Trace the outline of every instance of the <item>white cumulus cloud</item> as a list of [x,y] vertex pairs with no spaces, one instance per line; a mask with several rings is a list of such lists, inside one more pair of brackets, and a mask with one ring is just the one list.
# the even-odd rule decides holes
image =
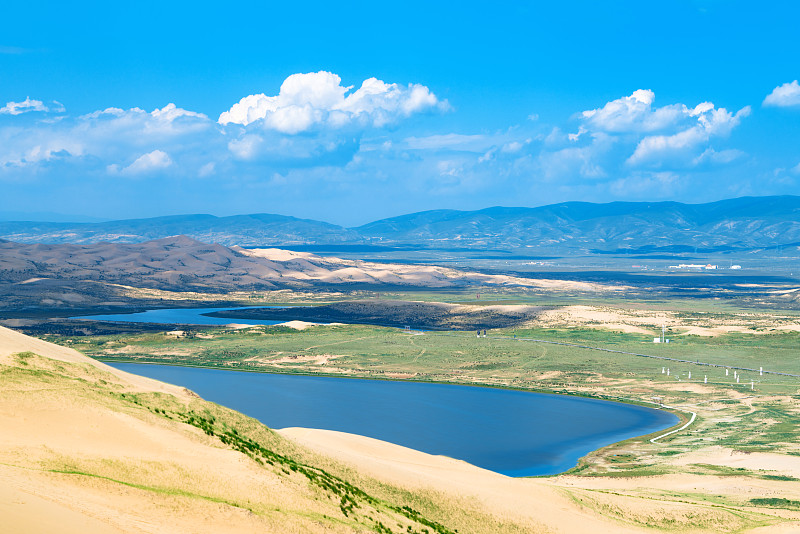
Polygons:
[[794,80],[793,82],[784,84],[777,87],[764,99],[763,104],[765,106],[784,107],[793,107],[800,106],[800,84],[798,84],[798,80]]
[[[712,102],[704,101],[691,106],[680,103],[669,103],[663,106],[655,106],[656,94],[648,89],[639,89],[626,96],[615,99],[595,108],[577,114],[578,128],[575,133],[567,133],[556,127],[544,137],[541,151],[535,161],[541,176],[548,182],[578,183],[582,180],[609,180],[613,176],[652,176],[656,173],[729,166],[747,157],[744,152],[725,146],[724,140],[751,112],[749,105],[735,112],[716,107]],[[493,154],[487,154],[484,159],[489,159]]]
[[207,119],[208,117],[201,113],[194,112],[179,108],[173,103],[169,103],[164,108],[152,110],[151,116],[159,120],[169,121],[170,122],[181,117],[192,117],[202,119]]
[[17,102],[9,101],[4,107],[0,108],[0,114],[18,115],[24,113],[34,111],[46,112],[50,110],[42,101],[34,100],[27,96],[23,102]]
[[394,83],[389,84],[375,78],[366,79],[357,90],[351,92],[353,86],[342,86],[340,76],[330,72],[322,71],[314,73],[300,73],[289,76],[282,84],[278,96],[259,94],[246,96],[220,115],[218,122],[222,124],[238,124],[246,126],[257,121],[263,121],[263,127],[287,134],[295,134],[306,131],[318,125],[338,128],[354,123],[379,127],[416,113],[437,108],[446,110],[448,103],[440,100],[426,87],[418,84],[401,85]]
[[83,130],[103,134],[112,134],[118,136],[146,136],[146,138],[166,138],[203,130],[209,128],[213,124],[206,115],[186,110],[178,107],[174,103],[169,103],[165,107],[148,112],[137,107],[126,110],[118,108],[108,108],[81,116],[78,120]]
[[108,168],[109,173],[114,174],[118,173],[122,175],[131,176],[140,175],[162,170],[171,166],[173,162],[169,155],[163,151],[157,149],[140,156],[128,166],[121,168],[116,164],[112,164]]
[[747,117],[751,110],[749,106],[744,107],[735,114],[723,108],[716,108],[710,103],[704,103],[689,111],[689,115],[697,120],[692,126],[670,135],[660,135],[646,136],[638,143],[634,152],[626,162],[631,165],[660,165],[666,162],[679,162],[689,159],[694,163],[698,163],[703,159],[696,156],[697,150],[705,146],[713,136],[728,136],[732,129],[739,125],[742,118]]
[[584,111],[581,115],[584,120],[593,130],[597,130],[616,133],[639,132],[652,132],[669,128],[683,120],[692,110],[681,104],[677,104],[654,108],[652,105],[655,99],[655,93],[650,90],[641,89],[634,91],[631,95],[608,102],[601,108]]

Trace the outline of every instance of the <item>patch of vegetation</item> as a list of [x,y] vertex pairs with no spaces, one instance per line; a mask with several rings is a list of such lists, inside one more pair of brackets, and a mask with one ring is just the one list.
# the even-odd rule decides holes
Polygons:
[[691,472],[698,474],[712,474],[716,476],[742,476],[751,475],[753,471],[743,468],[737,468],[713,464],[704,464],[698,463],[696,464],[690,464]]
[[635,455],[629,454],[615,454],[608,457],[608,461],[614,463],[628,463],[636,459]]
[[781,498],[752,498],[749,502],[756,506],[760,506],[776,508],[783,508],[795,510],[800,508],[800,501]]
[[14,356],[17,360],[19,364],[27,366],[30,359],[36,356],[33,352],[21,352],[19,353],[15,353]]
[[786,475],[763,475],[760,477],[766,480],[787,481],[800,481],[797,477],[790,476]]
[[627,478],[646,477],[662,475],[668,473],[669,469],[666,467],[653,464],[645,464],[643,465],[636,465],[629,469],[617,471],[597,471],[584,473],[585,476],[620,478]]
[[241,503],[192,492],[169,488],[158,487],[154,486],[134,483],[121,480],[110,477],[75,469],[46,469],[52,473],[72,475],[77,475],[94,478],[111,482],[125,486],[150,492],[159,493],[167,495],[185,497],[196,498],[222,504],[244,509],[252,512],[252,510]]

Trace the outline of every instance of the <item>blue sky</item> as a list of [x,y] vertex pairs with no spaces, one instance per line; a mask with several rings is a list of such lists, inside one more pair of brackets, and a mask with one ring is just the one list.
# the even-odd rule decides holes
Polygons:
[[459,3],[452,2],[267,4],[262,2],[205,5],[195,2],[80,3],[19,3],[4,7],[0,37],[0,212],[54,212],[111,218],[187,213],[281,213],[353,225],[388,216],[434,208],[476,209],[494,205],[533,206],[569,200],[673,200],[699,202],[744,195],[800,194],[800,45],[796,28],[800,7],[796,2],[744,2],[720,0],[672,0],[660,2]]

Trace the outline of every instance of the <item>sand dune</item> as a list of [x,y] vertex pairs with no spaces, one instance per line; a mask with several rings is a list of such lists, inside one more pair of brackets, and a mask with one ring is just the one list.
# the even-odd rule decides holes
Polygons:
[[[545,528],[549,532],[575,533],[579,532],[608,533],[653,532],[640,523],[645,517],[657,525],[660,518],[665,526],[671,524],[678,530],[689,532],[723,532],[741,529],[736,517],[717,513],[708,505],[673,499],[659,500],[656,496],[701,489],[708,495],[734,494],[741,498],[758,494],[777,494],[778,483],[730,477],[667,475],[655,477],[619,478],[562,476],[544,479],[518,479],[506,477],[451,458],[431,455],[371,438],[326,430],[299,428],[288,428],[278,431],[283,435],[303,445],[352,465],[377,478],[399,486],[442,492],[455,498],[475,502],[498,515],[531,528]],[[798,521],[762,529],[757,527],[753,532],[800,532],[800,513],[788,514]],[[708,455],[685,457],[686,462],[713,461]],[[616,510],[610,517],[597,515],[597,507]],[[753,455],[751,463],[759,464],[761,455]],[[765,454],[783,459],[779,466],[786,467],[787,458]]]
[[[420,524],[383,506],[361,501],[357,513],[342,514],[338,496],[334,499],[324,490],[286,468],[263,466],[195,427],[170,419],[128,399],[147,399],[178,412],[184,409],[211,414],[257,436],[278,450],[311,460],[316,456],[300,451],[252,420],[206,403],[185,390],[125,373],[109,373],[107,367],[73,352],[0,327],[0,429],[0,532],[136,533],[347,532],[373,531],[365,518],[419,530]],[[21,349],[53,357],[15,356]],[[119,395],[150,391],[143,397],[123,397]]]
[[75,350],[21,334],[8,328],[0,327],[0,363],[8,363],[11,355],[17,353],[30,352],[60,361],[89,365],[116,377],[132,391],[138,391],[161,392],[183,397],[189,393],[183,388],[119,370],[100,362],[89,358]]
[[501,275],[492,275],[431,265],[423,265],[380,263],[319,256],[273,248],[267,249],[242,249],[234,247],[239,253],[255,258],[261,258],[274,262],[285,262],[283,276],[296,276],[292,273],[303,272],[313,279],[328,283],[358,282],[372,284],[382,283],[428,287],[448,287],[456,285],[473,284],[526,287],[564,291],[596,292],[625,290],[623,286],[564,280],[536,279]]
[[358,467],[370,475],[399,486],[442,491],[460,499],[473,500],[502,517],[509,518],[532,529],[544,526],[555,532],[629,533],[641,531],[577,508],[569,495],[561,493],[547,483],[533,479],[516,479],[497,474],[448,457],[434,456],[379,440],[335,431],[299,428],[289,428],[278,431],[283,435],[317,451]]
[[759,453],[751,453],[736,451],[725,447],[715,446],[696,453],[687,458],[681,457],[675,459],[675,465],[686,465],[690,463],[702,463],[753,470],[768,470],[776,474],[789,476],[800,479],[800,457],[781,454]]
[[729,313],[722,318],[715,314],[694,313],[690,315],[672,311],[628,308],[628,309],[605,306],[571,305],[544,311],[532,324],[538,326],[597,328],[652,335],[659,335],[663,324],[669,331],[669,335],[691,335],[711,337],[732,333],[743,333],[761,335],[789,331],[800,331],[800,322],[796,315],[764,312],[757,315],[749,312]]

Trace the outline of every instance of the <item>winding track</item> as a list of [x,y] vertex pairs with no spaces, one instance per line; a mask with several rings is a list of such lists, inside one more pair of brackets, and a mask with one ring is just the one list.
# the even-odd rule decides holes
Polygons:
[[679,428],[665,433],[648,440],[652,443],[656,443],[656,441],[662,438],[672,434],[676,433],[685,429],[693,423],[696,418],[696,413],[694,412],[683,410],[675,407],[667,406],[663,404],[659,404],[662,408],[671,409],[691,414],[691,417],[688,422]]

